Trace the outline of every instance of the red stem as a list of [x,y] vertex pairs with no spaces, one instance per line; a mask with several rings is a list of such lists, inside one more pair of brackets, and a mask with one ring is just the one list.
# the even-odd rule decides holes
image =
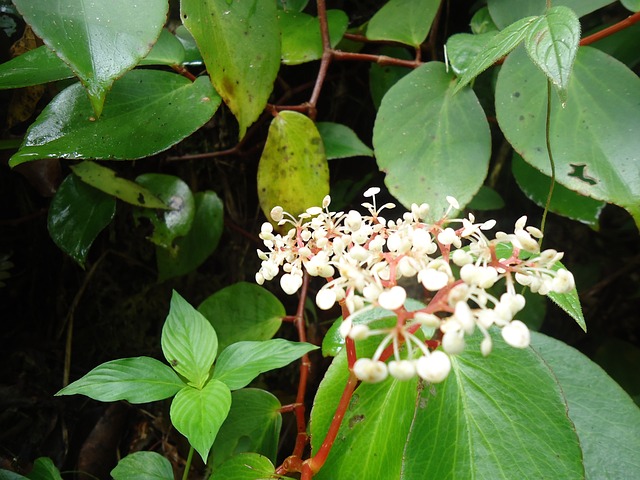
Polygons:
[[[296,399],[297,408],[294,409],[298,433],[294,450],[292,456],[301,457],[308,440],[308,436],[306,432],[305,406],[304,403],[308,377],[311,365],[308,354],[304,354],[301,360],[300,371],[300,377]],[[296,314],[295,324],[300,342],[306,342],[306,331],[304,319],[304,308],[307,296],[309,280],[309,275],[305,271],[303,279],[298,307]]]
[[601,39],[611,35],[619,31],[629,27],[640,21],[640,12],[637,12],[615,24],[591,35],[584,38],[580,41],[580,45],[582,46],[591,44]]

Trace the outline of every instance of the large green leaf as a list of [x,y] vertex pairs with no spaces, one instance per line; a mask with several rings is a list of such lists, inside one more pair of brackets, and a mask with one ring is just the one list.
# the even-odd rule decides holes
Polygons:
[[[243,453],[229,459],[219,468],[212,473],[208,480],[261,480],[274,478],[275,467],[268,458],[256,453]],[[278,475],[276,478],[283,480],[291,478]]]
[[[601,212],[606,203],[579,194],[559,184],[555,184],[549,208],[550,211],[587,224],[591,227],[597,229]],[[512,161],[512,172],[518,185],[528,198],[541,207],[545,207],[551,183],[551,179],[524,161],[518,154],[514,153]]]
[[140,61],[140,65],[181,65],[185,60],[186,52],[181,42],[171,33],[167,30],[163,28],[157,41],[149,53]]
[[246,452],[255,452],[265,456],[275,462],[282,420],[280,411],[281,405],[277,398],[269,392],[258,389],[242,389],[232,392],[232,402],[230,411],[217,436],[208,463],[214,472],[225,461],[235,455]]
[[[532,15],[540,15],[544,14],[547,4],[546,0],[530,0],[513,2],[513,0],[488,0],[488,6],[491,16],[498,27],[503,28],[512,23],[524,17]],[[614,0],[553,0],[552,4],[554,7],[563,5],[571,9],[580,17],[585,15],[614,2]]]
[[580,40],[580,23],[578,18],[572,10],[566,7],[558,6],[550,9],[535,22],[531,26],[528,30],[525,45],[531,59],[545,74],[555,86],[562,101],[566,103],[566,92],[570,76]]
[[[62,477],[59,471],[50,458],[46,457],[41,457],[36,459],[34,463],[33,468],[27,476],[28,480],[62,480]],[[2,475],[0,472],[0,479]]]
[[172,402],[170,410],[171,421],[177,430],[184,435],[199,454],[205,463],[220,427],[226,418],[231,404],[231,393],[228,387],[223,383],[214,379],[208,382],[201,390],[187,386],[180,390]]
[[274,118],[270,126],[266,143],[258,167],[258,195],[261,207],[266,216],[270,218],[269,213],[273,207],[278,206],[295,216],[303,212],[310,207],[321,205],[323,199],[329,192],[329,169],[320,135],[313,121],[303,114],[292,111],[282,111]]
[[149,51],[160,34],[168,13],[168,2],[164,0],[111,0],[107,2],[88,2],[84,0],[14,0],[15,5],[34,31],[64,62],[68,64],[86,88],[96,116],[100,116],[102,111],[106,94],[115,80],[137,64]]
[[155,452],[147,451],[139,451],[128,455],[120,460],[117,465],[111,472],[111,476],[116,480],[173,480],[174,478],[172,466],[168,459]]
[[[607,55],[593,48],[581,47],[578,53],[568,90],[567,108],[562,108],[556,96],[552,96],[550,139],[556,169],[556,180],[565,187],[592,198],[617,204],[627,209],[640,225],[640,136],[633,134],[640,130],[640,79],[625,66]],[[551,174],[545,139],[546,99],[546,77],[531,63],[523,49],[518,49],[510,55],[501,69],[496,88],[496,111],[499,124],[507,139],[524,159],[547,176]]]
[[53,52],[45,46],[41,46],[16,57],[11,60],[0,65],[0,89],[9,89],[18,88],[51,82],[72,77],[73,73],[67,65]]
[[48,221],[48,230],[53,240],[59,248],[69,255],[83,267],[90,248],[97,235],[111,222],[115,214],[116,208],[115,199],[92,187],[85,184],[73,175],[69,175],[61,184],[49,208]]
[[162,331],[161,341],[162,349],[166,359],[177,372],[184,377],[197,389],[202,389],[209,377],[209,371],[216,356],[218,347],[216,334],[210,323],[175,291],[172,296],[170,310]]
[[160,213],[146,208],[137,210],[136,217],[146,217],[154,227],[153,233],[148,239],[154,243],[166,249],[175,249],[174,239],[187,235],[191,228],[195,214],[195,202],[193,194],[186,183],[179,178],[171,175],[152,173],[137,176],[136,182],[150,191],[162,200],[170,208]]
[[194,132],[211,118],[220,104],[220,99],[206,77],[200,77],[193,83],[181,76],[173,73],[150,70],[134,70],[115,83],[99,119],[95,119],[92,109],[80,84],[75,84],[62,91],[42,112],[28,130],[22,148],[10,159],[10,165],[14,166],[27,161],[43,158],[94,159],[135,159],[149,156],[165,150]]
[[345,125],[331,122],[317,122],[316,126],[321,136],[325,150],[326,156],[328,160],[340,158],[344,158],[356,156],[373,156],[373,151],[358,138],[355,132]]
[[203,57],[215,89],[238,120],[240,129],[239,138],[243,137],[249,125],[253,123],[263,111],[273,88],[273,84],[280,66],[280,33],[277,20],[277,9],[274,1],[254,0],[182,0],[181,5],[181,16],[184,24],[194,37]]
[[461,33],[452,35],[447,39],[446,48],[448,61],[454,73],[459,76],[464,74],[468,68],[473,68],[478,61],[478,55],[482,53],[491,39],[497,35],[498,31],[492,31],[480,34],[475,34]]
[[567,401],[568,413],[579,437],[587,479],[625,479],[640,478],[640,463],[637,458],[640,447],[640,410],[630,397],[598,366],[578,351],[556,340],[537,333],[532,333],[532,347],[549,366],[560,384]]
[[[283,64],[294,65],[320,59],[323,53],[323,47],[318,18],[307,14],[293,11],[280,11],[277,16],[282,37],[282,48],[281,55]],[[326,12],[331,46],[335,47],[343,37],[348,25],[348,17],[342,10],[329,10]]]
[[[380,65],[376,63],[372,63],[369,72],[369,85],[372,99],[375,107],[378,109],[384,96],[389,89],[403,77],[412,71],[410,68],[391,65]],[[408,60],[412,59],[406,48],[385,46],[380,49],[380,54],[399,59]]]
[[621,3],[628,9],[634,12],[636,12],[640,11],[640,0],[621,0]]
[[261,373],[285,366],[317,347],[311,344],[293,342],[282,339],[273,339],[260,342],[245,341],[233,343],[222,351],[216,363],[212,378],[224,382],[232,391],[247,385]]
[[261,341],[271,339],[280,327],[283,318],[286,314],[285,308],[277,297],[266,289],[253,283],[239,282],[222,289],[205,299],[198,307],[198,311],[204,315],[213,326],[218,337],[218,345],[220,352],[231,344],[240,341]]
[[539,21],[539,17],[532,16],[524,18],[516,22],[494,35],[487,41],[471,63],[467,64],[463,74],[455,88],[454,93],[460,90],[477,76],[510,52],[520,44],[527,36],[533,25]]
[[389,0],[369,21],[366,32],[367,38],[374,40],[386,40],[395,41],[417,47],[425,40],[440,4],[440,0]]
[[434,221],[449,207],[445,197],[451,195],[457,198],[461,206],[466,205],[483,184],[488,168],[491,139],[486,117],[474,93],[469,89],[453,95],[455,84],[452,75],[446,72],[444,64],[437,62],[429,62],[410,73],[393,86],[384,97],[376,118],[373,134],[374,148],[379,167],[386,173],[385,183],[393,195],[407,208],[413,203],[429,202]]
[[111,169],[90,161],[85,161],[70,167],[76,176],[80,178],[83,182],[99,190],[122,200],[133,205],[146,208],[165,209],[169,209],[165,203],[157,197],[150,191],[137,183],[116,176],[116,172]]
[[[478,335],[469,339],[465,353],[452,359],[452,371],[444,383],[437,385],[426,385],[416,379],[404,382],[390,378],[380,384],[363,384],[356,390],[326,464],[315,478],[372,478],[405,479],[422,478],[425,471],[435,478],[582,478],[581,450],[573,425],[567,414],[563,392],[546,363],[532,350],[519,350],[506,345],[499,335],[494,335],[493,352],[486,358],[480,354]],[[336,399],[344,383],[346,372],[345,356],[342,352],[335,360],[320,389],[330,389],[330,398],[319,392],[312,414],[311,430],[313,450],[317,451],[332,418]]]
[[126,400],[132,403],[145,403],[165,399],[174,395],[186,385],[171,368],[159,361],[148,357],[136,357],[115,360],[104,363],[95,368],[81,378],[62,389],[55,395],[65,395],[82,394],[99,401],[108,402],[120,400]]
[[188,273],[194,270],[204,262],[217,247],[223,228],[224,218],[222,202],[214,191],[197,192],[194,197],[195,205],[195,212],[191,227],[185,236],[177,238],[174,243],[175,248],[169,249],[158,246],[156,251],[159,279],[163,280]]

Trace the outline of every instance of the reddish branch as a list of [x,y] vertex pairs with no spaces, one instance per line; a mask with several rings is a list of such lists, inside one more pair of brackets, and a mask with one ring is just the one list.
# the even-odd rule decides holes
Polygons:
[[640,21],[640,11],[630,16],[613,25],[591,35],[584,38],[580,41],[580,46],[588,45],[611,35],[631,26]]

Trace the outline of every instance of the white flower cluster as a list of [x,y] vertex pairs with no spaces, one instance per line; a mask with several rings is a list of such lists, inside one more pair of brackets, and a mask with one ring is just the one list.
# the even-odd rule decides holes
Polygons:
[[[270,223],[263,223],[260,235],[268,251],[257,251],[262,263],[255,280],[261,284],[276,277],[282,269],[281,286],[287,294],[294,294],[302,284],[304,271],[328,280],[316,295],[316,303],[320,309],[328,310],[339,302],[347,313],[340,330],[344,337],[359,340],[375,335],[385,335],[373,357],[358,359],[352,367],[358,379],[374,382],[383,380],[389,374],[399,379],[409,379],[417,375],[430,382],[440,382],[446,378],[451,368],[450,355],[460,354],[465,349],[465,337],[478,330],[483,336],[481,351],[486,357],[492,349],[492,341],[488,331],[493,326],[500,327],[503,339],[514,348],[528,347],[530,335],[527,326],[515,317],[525,304],[525,298],[516,292],[516,282],[540,294],[570,292],[574,287],[573,275],[558,263],[563,254],[551,249],[540,251],[541,231],[526,224],[526,216],[517,220],[513,233],[497,232],[492,240],[484,234],[497,223],[493,220],[477,224],[473,215],[460,219],[447,217],[451,211],[460,207],[454,197],[447,197],[450,207],[439,222],[427,224],[428,204],[412,205],[411,210],[395,221],[385,219],[380,212],[396,205],[388,204],[376,207],[375,195],[380,191],[374,187],[364,193],[373,203],[362,203],[369,215],[361,215],[358,211],[330,212],[330,196],[325,197],[322,207],[312,207],[296,219],[276,206],[271,212],[272,219],[280,226],[290,224],[292,228],[284,235],[276,233]],[[376,331],[357,321],[359,313],[378,306],[394,312],[398,320],[394,327]],[[404,309],[407,279],[417,281],[432,298],[426,307],[413,313]],[[487,291],[504,278],[505,291],[499,298]],[[437,329],[431,339],[421,341],[419,332],[423,326]]]

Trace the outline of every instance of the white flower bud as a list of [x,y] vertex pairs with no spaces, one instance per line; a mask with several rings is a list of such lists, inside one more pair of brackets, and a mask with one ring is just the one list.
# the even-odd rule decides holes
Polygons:
[[440,326],[441,322],[440,318],[433,314],[417,311],[419,312],[415,312],[414,317],[413,317],[415,321],[424,326],[429,327],[437,328]]
[[558,293],[567,293],[571,291],[575,286],[575,282],[572,273],[565,269],[561,269],[556,272],[555,278],[551,281],[551,291]]
[[366,199],[367,198],[373,197],[380,192],[380,188],[378,187],[371,187],[365,191],[363,195]]
[[399,380],[408,380],[414,377],[416,373],[414,362],[409,360],[400,360],[398,361],[390,361],[388,365],[389,374],[395,378]]
[[458,210],[460,209],[458,201],[452,196],[446,196],[446,200],[452,208]]
[[514,320],[502,329],[502,336],[506,343],[516,348],[525,348],[529,346],[530,340],[530,332],[527,326],[522,322],[518,320]]
[[365,382],[376,383],[382,381],[387,377],[388,373],[387,367],[385,363],[380,361],[376,361],[366,358],[359,358],[355,363],[353,367],[353,371],[357,378]]
[[355,210],[351,210],[345,217],[345,223],[348,228],[353,232],[354,232],[360,229],[362,225],[362,217],[359,212]]
[[316,298],[316,305],[322,310],[327,310],[331,309],[334,305],[336,301],[336,293],[332,289],[328,288],[323,288],[318,291]]
[[454,313],[455,317],[462,327],[466,334],[470,334],[473,333],[475,326],[475,322],[473,314],[469,305],[465,302],[458,302],[455,306]]
[[486,357],[487,356],[491,353],[492,347],[492,342],[491,337],[487,336],[485,337],[484,337],[481,343],[480,347],[482,355]]
[[360,245],[355,244],[349,251],[349,256],[355,260],[359,262],[363,262],[369,258],[370,254],[368,250]]
[[456,355],[462,353],[465,347],[465,341],[464,336],[462,330],[451,330],[453,331],[448,331],[443,335],[442,342],[442,346],[445,351],[446,352],[451,355]]
[[432,383],[440,383],[447,377],[451,369],[451,362],[447,354],[438,350],[433,352],[428,356],[423,356],[416,361],[416,371],[420,377]]
[[330,195],[326,195],[323,199],[322,203],[322,207],[325,208],[326,208],[330,205],[331,201],[331,199]]
[[339,328],[339,332],[342,337],[346,339],[353,325],[351,318],[347,318],[347,319],[342,321]]
[[270,215],[274,222],[279,222],[283,219],[284,213],[284,212],[283,208],[279,206],[274,206],[270,212]]
[[383,291],[378,297],[378,302],[381,307],[385,309],[393,311],[403,306],[407,296],[406,292],[404,288],[400,286],[395,286],[390,289]]
[[452,261],[457,265],[461,267],[465,265],[469,264],[473,262],[473,257],[467,252],[461,249],[459,249],[454,251],[451,257]]
[[442,231],[437,235],[437,238],[440,243],[444,245],[453,245],[458,248],[462,245],[460,239],[456,233],[452,228],[448,227]]
[[302,276],[288,273],[282,276],[280,282],[281,287],[285,293],[291,295],[297,292],[297,290],[301,287],[302,283]]
[[448,275],[444,272],[435,269],[427,268],[418,272],[418,280],[423,284],[424,288],[430,291],[435,291],[439,290],[444,287],[448,284],[449,279]]
[[362,324],[353,325],[348,335],[351,339],[356,340],[363,340],[369,337],[370,331],[369,326]]

